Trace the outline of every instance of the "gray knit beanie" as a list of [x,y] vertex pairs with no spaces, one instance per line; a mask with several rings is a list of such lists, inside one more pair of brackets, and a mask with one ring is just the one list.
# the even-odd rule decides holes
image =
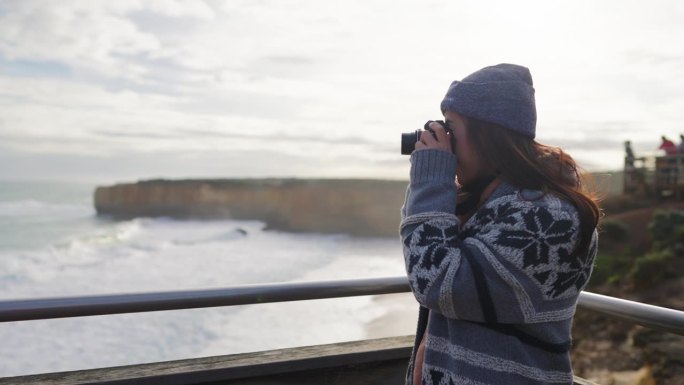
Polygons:
[[499,64],[494,66],[486,67],[466,77],[461,81],[453,81],[449,88],[445,97],[441,104],[442,111],[452,111],[473,118],[497,124],[531,138],[535,137],[536,118],[535,95],[531,74],[528,68],[512,64]]

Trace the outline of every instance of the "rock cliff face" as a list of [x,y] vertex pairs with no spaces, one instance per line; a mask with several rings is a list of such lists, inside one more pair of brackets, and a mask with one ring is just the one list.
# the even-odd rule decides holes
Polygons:
[[123,218],[150,216],[165,216],[179,218],[226,218],[264,221],[270,229],[301,232],[342,233],[365,236],[397,236],[401,209],[407,181],[315,179],[243,179],[239,180],[152,180],[96,188],[94,196],[95,208],[99,214]]

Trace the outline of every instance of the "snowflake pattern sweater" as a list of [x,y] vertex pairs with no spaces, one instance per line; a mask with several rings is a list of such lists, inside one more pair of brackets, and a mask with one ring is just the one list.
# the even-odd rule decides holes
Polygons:
[[402,212],[401,233],[409,282],[420,307],[416,344],[407,375],[407,385],[412,385],[415,354],[422,335],[426,338],[425,352],[421,375],[424,385],[540,384],[572,384],[573,380],[569,357],[571,326],[578,296],[590,277],[597,246],[597,236],[595,230],[588,251],[576,253],[580,223],[576,208],[553,195],[531,190],[523,190],[502,182],[474,215],[462,225],[455,214],[457,190],[455,184],[456,160],[452,153],[431,149],[415,151],[411,157],[411,178]]

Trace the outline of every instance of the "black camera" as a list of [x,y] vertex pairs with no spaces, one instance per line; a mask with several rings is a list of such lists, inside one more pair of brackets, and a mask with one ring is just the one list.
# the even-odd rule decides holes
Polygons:
[[[419,140],[422,130],[418,130],[408,133],[401,133],[401,155],[410,155],[415,149],[415,145]],[[430,121],[426,122],[424,126],[424,130],[432,133],[432,134],[436,139],[436,136],[432,129],[429,127],[430,123],[435,122],[441,125],[445,130],[450,137],[453,147],[453,135],[452,131],[447,123],[441,120],[437,120],[435,121]]]

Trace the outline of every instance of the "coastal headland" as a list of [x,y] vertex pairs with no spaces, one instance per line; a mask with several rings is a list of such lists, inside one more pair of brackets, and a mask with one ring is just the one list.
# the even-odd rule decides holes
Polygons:
[[[169,217],[181,219],[220,219],[257,220],[265,222],[268,229],[296,232],[343,233],[358,236],[397,236],[401,210],[408,180],[358,179],[249,178],[245,179],[155,179],[97,187],[94,194],[94,203],[97,213],[123,219],[138,217]],[[593,184],[606,195],[616,195],[622,187],[621,173],[597,173],[592,176]]]
[[264,221],[269,229],[297,232],[342,233],[358,236],[397,236],[400,217],[407,181],[363,179],[225,179],[151,180],[97,187],[94,193],[94,204],[98,215],[109,215],[116,218],[151,217],[165,217],[195,219],[219,219],[223,218]]

